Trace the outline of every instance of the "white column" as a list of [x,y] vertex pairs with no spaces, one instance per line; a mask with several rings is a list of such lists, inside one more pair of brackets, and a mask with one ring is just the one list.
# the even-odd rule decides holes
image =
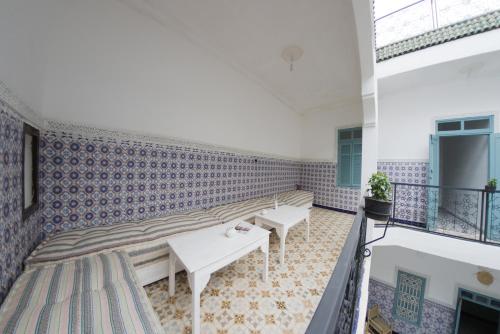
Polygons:
[[[363,125],[362,154],[362,170],[361,175],[362,193],[363,195],[367,187],[368,179],[370,178],[371,174],[377,171],[378,149],[378,118],[377,97],[375,92],[363,95]],[[361,195],[360,203],[363,204],[365,199]]]
[[[373,24],[373,0],[352,0],[357,33],[361,73],[363,114],[362,162],[361,185],[362,196],[364,195],[370,175],[377,171],[378,147],[378,112],[377,89],[377,81],[375,71],[375,56]],[[358,316],[356,328],[356,333],[360,334],[364,333],[365,321],[367,309],[368,295],[368,286],[370,267],[370,259],[364,265],[364,273],[361,283],[361,290],[360,303],[358,306]],[[370,224],[367,232],[367,240],[371,240],[372,229]],[[364,204],[364,197],[360,196],[360,204]]]
[[[377,90],[377,82],[375,74],[375,56],[373,24],[373,2],[364,0],[352,0],[357,33],[362,85],[361,90],[363,109],[362,171],[361,176],[361,190],[363,195],[367,187],[367,182],[371,174],[377,171],[378,145],[378,113]],[[361,195],[360,201],[362,205],[365,199]]]

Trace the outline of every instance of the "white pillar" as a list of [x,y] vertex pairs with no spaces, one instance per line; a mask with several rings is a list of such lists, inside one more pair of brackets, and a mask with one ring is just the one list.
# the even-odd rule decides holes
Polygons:
[[[378,114],[377,91],[377,83],[375,75],[375,55],[373,25],[373,4],[372,0],[352,0],[357,33],[362,85],[361,89],[363,112],[362,166],[361,179],[361,192],[363,196],[366,189],[368,180],[371,174],[377,171],[378,145]],[[360,303],[358,306],[358,316],[356,329],[356,333],[360,334],[364,333],[365,321],[367,309],[368,297],[368,284],[370,268],[370,258],[364,265],[365,274],[362,276]],[[370,228],[367,231],[367,240],[371,240],[372,229],[370,224]],[[364,197],[360,196],[360,204],[364,204]]]
[[[373,24],[373,2],[364,0],[352,0],[357,33],[362,85],[361,90],[363,109],[363,125],[362,158],[361,191],[363,195],[367,187],[367,182],[371,174],[377,171],[378,145],[378,113],[377,90],[377,83],[375,75],[375,56]],[[362,205],[365,199],[361,195],[360,201]]]
[[[362,171],[361,175],[362,195],[367,187],[367,183],[372,173],[377,172],[378,148],[378,118],[377,97],[375,93],[362,96],[363,102],[363,125],[362,154]],[[363,204],[365,199],[361,196],[360,202]]]

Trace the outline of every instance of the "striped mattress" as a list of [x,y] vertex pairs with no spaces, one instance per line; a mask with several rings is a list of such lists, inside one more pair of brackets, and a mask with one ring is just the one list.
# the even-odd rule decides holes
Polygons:
[[[191,231],[231,221],[240,218],[246,218],[264,209],[272,208],[274,204],[273,198],[268,196],[219,206],[205,210],[200,210],[170,215],[165,217],[157,218],[139,222],[124,223],[107,226],[102,226],[79,230],[72,230],[51,236],[40,244],[25,261],[27,268],[42,265],[75,259],[82,256],[112,250],[124,250],[128,252],[132,263],[136,268],[146,266],[152,263],[167,260],[169,251],[166,240],[168,236],[179,233]],[[312,202],[313,193],[305,191],[289,191],[278,195],[278,203],[298,206],[302,206]]]
[[0,310],[0,333],[6,334],[23,333],[108,333],[125,334],[142,333],[146,334],[165,333],[141,285],[136,276],[128,255],[124,252],[109,252],[80,258],[76,260],[34,268],[23,273],[16,281]]
[[278,194],[278,202],[293,206],[299,207],[304,206],[308,204],[312,204],[314,199],[314,193],[312,192],[301,190],[295,190],[291,191],[285,192]]
[[221,221],[208,214],[203,210],[171,215],[166,217],[151,219],[146,221],[97,227],[81,230],[73,230],[54,235],[41,243],[24,262],[28,267],[72,259],[94,253],[112,250],[127,250],[134,265],[150,261],[168,255],[168,248],[166,244],[166,238],[173,234],[191,231],[220,224]]
[[211,208],[207,210],[207,213],[217,218],[225,223],[237,219],[251,215],[255,214],[264,209],[268,209],[274,207],[274,201],[269,197],[265,197],[261,198],[257,198],[223,205]]

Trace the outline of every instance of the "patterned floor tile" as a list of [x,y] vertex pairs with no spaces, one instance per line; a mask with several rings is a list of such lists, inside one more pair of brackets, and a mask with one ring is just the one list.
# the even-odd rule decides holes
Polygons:
[[[212,275],[208,284],[201,296],[201,332],[209,334],[224,334],[241,333],[256,334],[279,333],[287,334],[304,333],[320,300],[335,265],[355,216],[313,207],[311,211],[310,242],[306,243],[304,239],[304,227],[300,224],[290,230],[287,237],[285,262],[284,266],[278,263],[279,253],[279,239],[273,231],[270,240],[270,253],[269,276],[267,282],[261,280],[261,270],[263,263],[263,254],[257,251],[250,254]],[[191,333],[191,295],[185,271],[176,275],[176,293],[174,297],[168,297],[168,279],[161,280],[145,287],[147,293],[167,333]]]

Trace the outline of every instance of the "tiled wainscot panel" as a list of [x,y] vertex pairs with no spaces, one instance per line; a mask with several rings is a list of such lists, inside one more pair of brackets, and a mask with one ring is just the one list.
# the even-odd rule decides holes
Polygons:
[[416,326],[404,321],[394,319],[392,315],[393,305],[395,293],[395,288],[391,286],[376,280],[370,278],[369,287],[369,303],[368,307],[370,308],[377,304],[384,318],[393,326],[393,330],[401,334],[405,333],[424,334],[434,333],[449,334],[453,333],[453,329],[455,310],[446,306],[425,299],[423,305],[423,310],[422,319],[419,326]]
[[336,186],[336,164],[329,162],[303,162],[302,165],[301,184],[304,190],[315,192],[315,198],[314,203],[319,205],[350,211],[357,211],[358,204],[359,202],[360,190],[356,188],[345,188]]
[[301,162],[214,151],[200,150],[188,147],[172,146],[126,141],[117,142],[111,139],[93,139],[62,133],[48,132],[43,135],[41,152],[42,166],[42,183],[46,191],[43,197],[45,204],[44,217],[45,221],[44,230],[49,233],[76,228],[146,219],[152,217],[166,215],[173,212],[214,206],[295,189],[300,181]]
[[391,182],[404,183],[415,185],[416,186],[397,186],[396,197],[397,195],[396,218],[402,220],[416,223],[425,224],[427,211],[427,192],[426,188],[417,186],[428,184],[428,162],[405,161],[378,161],[378,170],[387,174]]
[[22,270],[22,263],[24,259],[38,243],[41,239],[41,233],[40,210],[33,213],[26,221],[22,221],[22,174],[23,122],[12,115],[4,104],[0,104],[0,178],[1,182],[0,203],[1,213],[0,218],[0,305],[5,297],[8,290]]

